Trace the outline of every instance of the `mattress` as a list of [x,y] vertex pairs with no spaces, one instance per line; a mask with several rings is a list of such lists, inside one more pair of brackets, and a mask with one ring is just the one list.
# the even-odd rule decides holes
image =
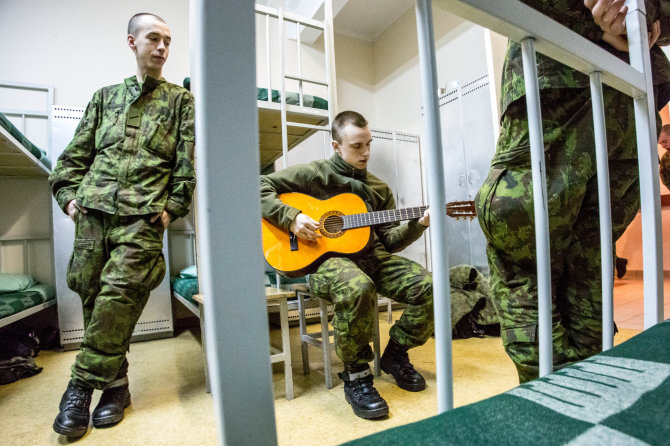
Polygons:
[[173,291],[177,293],[181,296],[193,303],[197,305],[197,302],[193,299],[193,295],[198,293],[198,278],[187,278],[179,277],[174,279],[172,283],[172,287]]
[[449,411],[431,418],[385,431],[351,442],[346,445],[459,445],[586,444],[667,444],[670,437],[670,424],[667,422],[670,406],[670,319],[652,327],[623,343],[604,352],[494,397]]

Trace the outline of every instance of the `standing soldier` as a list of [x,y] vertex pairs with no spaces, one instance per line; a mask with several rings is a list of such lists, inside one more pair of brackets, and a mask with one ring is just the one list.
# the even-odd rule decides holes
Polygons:
[[67,272],[67,285],[81,296],[84,319],[84,334],[81,349],[71,369],[71,379],[62,398],[53,427],[56,432],[71,437],[80,437],[86,433],[89,423],[89,408],[94,388],[104,391],[92,417],[94,427],[106,426],[120,422],[130,401],[126,355],[134,327],[153,289],[162,281],[166,269],[162,251],[164,231],[171,220],[187,214],[195,184],[193,163],[194,147],[194,107],[192,95],[183,88],[165,81],[162,76],[162,68],[168,56],[171,37],[169,27],[159,16],[141,12],[130,18],[126,42],[136,56],[137,73],[120,84],[102,88],[94,94],[71,142],[60,157],[50,179],[54,195],[60,207],[76,224],[74,249]]
[[[598,353],[602,346],[601,299],[602,294],[597,185],[592,110],[589,86],[589,77],[538,53],[537,58],[541,102],[551,254],[553,353],[554,370]],[[476,198],[480,225],[487,238],[487,254],[492,274],[491,295],[500,313],[501,335],[505,349],[515,363],[521,383],[539,377],[539,361],[537,333],[538,304],[530,150],[521,48],[517,42],[510,42],[504,66],[501,99],[501,131],[491,169]],[[638,165],[632,99],[610,87],[603,86],[604,107],[606,115],[613,239],[617,240],[636,215],[639,207]],[[627,58],[624,20],[626,11],[623,0],[526,0],[530,5],[621,58]],[[645,0],[649,26],[652,67],[658,106],[668,102],[668,60],[656,43],[669,44],[670,30],[656,22],[664,10],[658,0]]]

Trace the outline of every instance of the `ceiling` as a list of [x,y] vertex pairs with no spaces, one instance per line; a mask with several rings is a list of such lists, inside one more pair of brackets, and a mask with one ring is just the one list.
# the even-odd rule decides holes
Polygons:
[[[335,32],[368,41],[373,41],[405,12],[415,4],[415,0],[332,0]],[[259,3],[276,8],[282,7],[287,11],[321,20],[324,16],[322,0],[255,0]],[[301,38],[306,41],[314,41],[319,34],[301,33]]]

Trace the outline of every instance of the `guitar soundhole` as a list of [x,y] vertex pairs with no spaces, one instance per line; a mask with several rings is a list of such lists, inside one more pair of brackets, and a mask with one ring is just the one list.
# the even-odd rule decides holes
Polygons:
[[320,225],[321,227],[320,231],[323,236],[330,238],[334,238],[338,237],[342,235],[344,231],[342,230],[344,223],[341,212],[335,211],[330,211],[322,216],[320,220]]

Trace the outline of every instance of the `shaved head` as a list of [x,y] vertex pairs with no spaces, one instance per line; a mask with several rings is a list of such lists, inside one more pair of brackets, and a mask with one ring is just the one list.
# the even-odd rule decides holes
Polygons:
[[136,14],[129,20],[128,24],[127,35],[135,35],[140,27],[143,17],[149,16],[154,18],[163,23],[166,23],[162,18],[154,14],[144,12]]

